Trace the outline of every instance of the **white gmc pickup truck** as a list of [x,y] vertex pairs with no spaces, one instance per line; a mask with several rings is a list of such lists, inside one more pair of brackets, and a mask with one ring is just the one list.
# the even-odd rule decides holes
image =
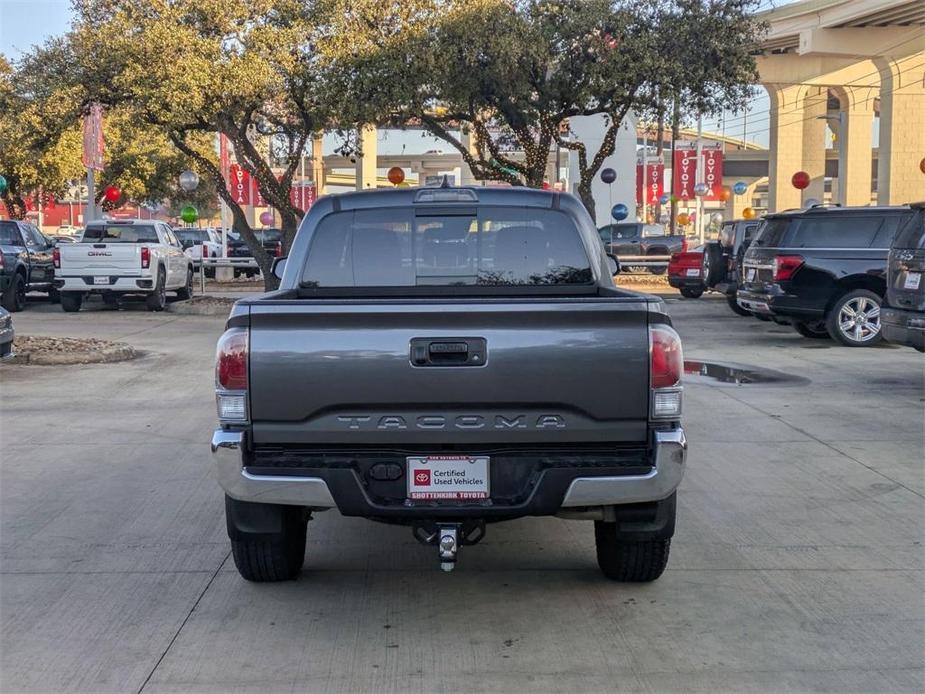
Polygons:
[[60,245],[54,249],[55,286],[60,293],[62,309],[67,312],[79,311],[84,297],[91,293],[101,293],[106,304],[117,305],[120,296],[128,294],[144,294],[149,311],[162,311],[166,304],[166,291],[176,291],[178,298],[187,299],[192,296],[193,262],[183,251],[182,246],[167,223],[154,220],[107,220],[88,223],[80,243]]

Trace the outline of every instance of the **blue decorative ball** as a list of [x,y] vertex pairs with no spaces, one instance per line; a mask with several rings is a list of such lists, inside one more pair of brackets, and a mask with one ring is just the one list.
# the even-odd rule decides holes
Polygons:
[[740,181],[734,184],[733,189],[736,195],[740,195],[745,194],[747,190],[747,183]]
[[619,203],[614,205],[611,211],[611,215],[615,221],[621,221],[627,218],[629,212],[628,208],[625,204]]
[[607,184],[613,183],[616,179],[616,173],[614,169],[610,168],[606,168],[601,171],[600,177],[602,181]]
[[670,199],[670,197],[668,194],[664,194],[659,197],[658,202],[659,200],[659,204],[664,205],[668,203]]

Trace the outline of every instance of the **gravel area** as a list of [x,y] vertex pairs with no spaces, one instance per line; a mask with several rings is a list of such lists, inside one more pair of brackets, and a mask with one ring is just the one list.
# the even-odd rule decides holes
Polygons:
[[125,343],[102,340],[93,338],[47,337],[16,335],[14,342],[14,352],[16,356],[10,362],[16,364],[45,365],[65,365],[120,362],[140,356],[133,347]]
[[233,305],[237,299],[229,297],[207,296],[196,296],[189,300],[174,302],[168,305],[167,310],[172,313],[188,315],[227,316]]

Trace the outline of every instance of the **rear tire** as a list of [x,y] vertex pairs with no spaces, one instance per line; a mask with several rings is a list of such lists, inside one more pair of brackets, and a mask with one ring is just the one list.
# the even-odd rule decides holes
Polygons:
[[612,580],[624,582],[651,582],[660,577],[666,568],[670,550],[671,539],[661,539],[630,541],[617,541],[617,523],[595,521],[595,537],[598,565],[605,576]]
[[713,287],[720,279],[720,275],[722,274],[724,257],[722,248],[718,242],[710,242],[704,245],[703,258],[703,265],[702,265],[704,281],[707,287]]
[[60,300],[61,306],[64,312],[78,312],[81,308],[83,296],[78,292],[62,292],[60,295]]
[[825,325],[825,320],[817,321],[793,321],[792,325],[795,331],[802,336],[811,339],[830,339],[830,335]]
[[[246,580],[254,582],[276,582],[296,579],[304,563],[308,515],[302,507],[242,502],[226,497],[226,516],[234,563],[241,576]],[[248,519],[257,519],[258,527],[262,527],[263,532],[256,532],[246,523]],[[243,518],[245,522],[236,525]]]
[[177,290],[176,294],[179,299],[184,300],[192,299],[193,293],[193,269],[190,267],[187,272],[186,282],[184,286]]
[[679,289],[682,296],[686,298],[693,299],[699,298],[703,295],[704,291],[703,289],[698,289],[683,287]]
[[737,304],[735,292],[734,294],[727,295],[727,303],[732,311],[736,314],[740,316],[748,316],[753,314]]
[[166,279],[164,269],[159,269],[156,284],[154,290],[146,297],[146,305],[149,311],[156,312],[163,311],[166,305],[166,296],[165,287]]
[[11,282],[0,298],[0,305],[11,313],[22,311],[25,307],[26,295],[26,284],[24,276],[18,272],[13,277]]
[[865,289],[857,289],[848,292],[842,296],[832,305],[826,317],[826,326],[831,337],[843,345],[851,347],[868,347],[878,344],[882,339],[880,319],[881,297],[873,292]]

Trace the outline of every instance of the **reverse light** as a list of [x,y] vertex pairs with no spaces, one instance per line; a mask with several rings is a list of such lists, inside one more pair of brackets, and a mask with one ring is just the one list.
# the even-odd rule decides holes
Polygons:
[[650,387],[652,392],[651,399],[650,416],[654,419],[676,419],[680,417],[682,408],[682,394],[681,379],[683,371],[683,356],[680,338],[676,331],[668,325],[656,324],[649,328],[650,356]]
[[218,414],[219,419],[224,420],[246,421],[246,395],[233,395],[217,393],[216,398]]
[[52,253],[53,263],[54,269],[60,269],[61,265],[60,253],[60,249],[58,247],[54,247]]
[[791,279],[795,273],[804,263],[803,257],[798,255],[779,255],[775,257],[774,274],[774,282]]
[[141,255],[141,267],[144,269],[148,269],[150,266],[150,248],[146,246],[142,246],[140,251]]

